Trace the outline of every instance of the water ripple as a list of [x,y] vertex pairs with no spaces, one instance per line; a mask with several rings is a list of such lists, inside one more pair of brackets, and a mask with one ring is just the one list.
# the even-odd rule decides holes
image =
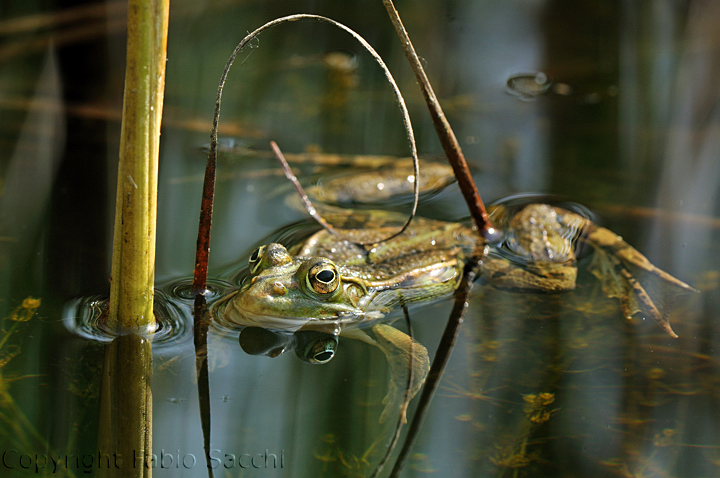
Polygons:
[[[156,327],[154,331],[150,330],[146,335],[152,337],[153,345],[159,347],[177,345],[191,339],[193,318],[192,309],[188,304],[173,299],[162,291],[156,291],[154,303],[154,313],[156,321]],[[103,319],[108,300],[107,296],[90,296],[75,299],[67,303],[62,311],[63,323],[70,332],[88,340],[103,342],[110,342],[117,336],[116,332],[109,329]]]

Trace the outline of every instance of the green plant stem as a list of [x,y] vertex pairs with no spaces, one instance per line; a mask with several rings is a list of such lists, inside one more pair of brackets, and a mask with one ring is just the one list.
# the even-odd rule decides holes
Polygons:
[[145,338],[135,334],[125,334],[114,339],[106,348],[102,374],[98,439],[98,452],[117,455],[123,459],[123,466],[100,467],[97,474],[99,478],[152,478],[152,343]]
[[128,26],[127,57],[118,177],[108,326],[116,330],[152,329],[154,325],[153,306],[158,164],[160,128],[163,106],[169,0],[128,0]]
[[7,341],[12,335],[17,327],[19,322],[14,322],[12,326],[4,333],[4,335],[0,341],[0,350],[4,346]]

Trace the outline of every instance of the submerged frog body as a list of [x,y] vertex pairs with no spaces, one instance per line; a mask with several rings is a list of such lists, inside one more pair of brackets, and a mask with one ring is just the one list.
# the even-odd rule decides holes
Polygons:
[[[327,204],[343,205],[362,204],[383,204],[403,196],[412,196],[415,179],[414,175],[400,172],[405,171],[412,171],[412,158],[394,160],[391,165],[377,167],[361,172],[354,170],[323,179],[321,183],[307,188],[307,193],[317,201]],[[445,162],[429,161],[421,161],[421,168],[422,173],[418,187],[421,194],[435,192],[440,190],[454,181],[453,171],[450,165]]]
[[[602,283],[607,295],[619,298],[626,317],[641,311],[652,317],[672,336],[676,336],[666,319],[657,309],[635,274],[648,273],[680,291],[692,290],[689,286],[656,268],[643,256],[614,233],[571,211],[545,204],[529,204],[510,215],[502,206],[493,210],[494,222],[505,232],[503,244],[491,247],[469,226],[459,223],[417,218],[402,235],[370,247],[355,244],[380,240],[395,230],[395,226],[341,228],[341,240],[323,229],[302,242],[288,247],[275,243],[260,247],[249,257],[250,276],[240,288],[223,299],[217,309],[226,321],[246,326],[257,326],[290,332],[315,331],[357,338],[377,346],[385,353],[391,366],[392,380],[383,418],[394,407],[399,407],[404,417],[403,394],[399,386],[410,369],[414,378],[410,386],[410,397],[417,393],[429,369],[429,362],[425,348],[398,330],[383,324],[373,326],[374,339],[355,326],[382,317],[394,309],[412,303],[433,300],[451,295],[460,282],[465,264],[471,256],[480,258],[480,279],[496,287],[531,291],[560,292],[574,289],[577,271],[575,252],[578,242],[592,246],[600,260],[590,270]],[[375,224],[388,218],[388,212],[364,211],[365,218],[352,217],[361,224]],[[308,349],[318,351],[319,364],[333,356],[324,345]]]

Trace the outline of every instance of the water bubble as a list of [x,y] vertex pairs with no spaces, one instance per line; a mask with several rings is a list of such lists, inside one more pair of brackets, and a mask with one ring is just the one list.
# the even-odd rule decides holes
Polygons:
[[514,75],[507,79],[506,84],[506,92],[523,100],[532,100],[547,92],[552,83],[543,72]]
[[[191,279],[187,279],[178,281],[164,288],[165,292],[172,298],[176,298],[182,300],[194,300],[195,296]],[[230,285],[221,281],[207,280],[206,289],[203,294],[206,300],[210,301],[216,298],[224,292]]]

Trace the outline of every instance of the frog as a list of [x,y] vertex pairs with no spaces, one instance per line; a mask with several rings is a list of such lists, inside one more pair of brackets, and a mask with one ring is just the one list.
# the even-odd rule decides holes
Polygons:
[[404,233],[383,242],[403,221],[404,217],[386,211],[365,210],[342,213],[334,210],[325,217],[334,224],[339,236],[323,229],[294,244],[271,243],[255,248],[248,260],[249,274],[240,287],[226,295],[214,309],[227,322],[246,327],[261,327],[296,334],[312,332],[327,338],[307,343],[297,353],[309,363],[323,364],[332,359],[338,336],[360,340],[379,348],[386,357],[390,368],[390,381],[380,422],[384,421],[395,410],[405,422],[408,403],[420,390],[429,372],[429,356],[424,346],[400,330],[380,320],[398,309],[417,303],[436,301],[451,296],[460,283],[466,265],[478,259],[480,281],[496,288],[530,292],[559,293],[574,290],[577,277],[577,252],[580,245],[590,247],[600,259],[589,270],[600,280],[607,295],[618,298],[624,315],[629,318],[639,311],[649,315],[672,337],[678,337],[643,285],[642,275],[651,275],[677,292],[692,292],[693,288],[652,265],[648,259],[617,235],[578,212],[548,203],[529,203],[518,207],[494,206],[490,211],[493,222],[503,233],[503,239],[495,244],[488,241],[470,224],[460,221],[446,221],[416,217]]
[[[357,339],[379,348],[387,358],[391,371],[390,387],[380,421],[384,422],[392,410],[398,409],[405,421],[404,393],[407,387],[411,399],[418,392],[429,370],[429,358],[425,347],[396,328],[380,323],[373,323],[370,335],[361,326],[379,320],[398,307],[445,297],[453,293],[461,280],[466,259],[480,238],[471,228],[461,223],[439,221],[425,218],[415,218],[403,235],[368,248],[357,243],[378,241],[392,233],[404,217],[383,211],[364,210],[345,217],[329,217],[335,225],[345,218],[347,223],[338,228],[343,236],[340,240],[325,230],[318,231],[305,240],[288,247],[278,243],[272,243],[258,247],[248,258],[249,275],[239,289],[226,294],[214,308],[214,314],[221,316],[223,321],[246,327],[261,327],[295,334],[313,331],[325,334],[327,338],[303,347],[301,356],[305,361],[316,364],[327,363],[334,355],[332,348],[335,336]],[[382,223],[387,225],[371,228],[354,228],[355,224]]]

